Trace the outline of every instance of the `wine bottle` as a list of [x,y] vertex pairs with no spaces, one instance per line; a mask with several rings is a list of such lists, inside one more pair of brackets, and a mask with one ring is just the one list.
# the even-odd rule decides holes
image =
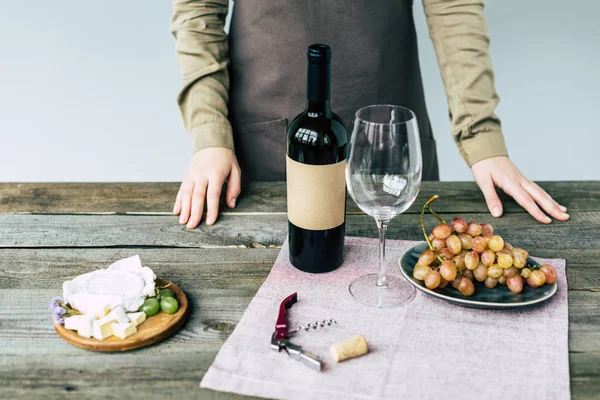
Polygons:
[[291,263],[300,270],[313,273],[329,272],[339,267],[343,261],[345,229],[345,211],[346,191],[344,171],[348,140],[348,130],[343,120],[330,109],[330,74],[331,50],[329,46],[315,43],[308,48],[307,99],[307,108],[290,123],[287,133],[287,154],[286,161],[289,250]]

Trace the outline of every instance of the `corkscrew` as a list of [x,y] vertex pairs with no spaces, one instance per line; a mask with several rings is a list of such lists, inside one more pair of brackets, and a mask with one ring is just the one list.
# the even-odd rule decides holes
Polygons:
[[279,352],[285,350],[290,357],[303,363],[309,367],[317,371],[321,371],[322,364],[316,355],[303,351],[302,347],[294,344],[289,341],[289,336],[304,329],[305,330],[315,329],[337,323],[333,318],[329,320],[317,321],[314,324],[310,323],[305,326],[302,325],[291,331],[288,331],[286,313],[297,301],[297,293],[293,293],[281,302],[278,316],[275,327],[275,331],[272,336],[271,345],[272,349]]
[[307,331],[311,330],[311,328],[315,330],[318,328],[322,328],[326,326],[330,326],[333,324],[337,324],[337,321],[333,318],[331,318],[331,319],[319,321],[315,321],[314,323],[309,323],[306,325],[300,325],[294,329],[288,332],[289,336],[297,333],[301,331],[302,330]]

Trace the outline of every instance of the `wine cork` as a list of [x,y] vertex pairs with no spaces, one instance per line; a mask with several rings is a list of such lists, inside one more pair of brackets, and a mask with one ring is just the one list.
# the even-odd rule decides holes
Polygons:
[[340,362],[347,359],[358,357],[367,353],[368,353],[368,347],[367,343],[365,339],[362,335],[358,335],[347,339],[340,343],[332,345],[330,348],[331,356],[335,362]]

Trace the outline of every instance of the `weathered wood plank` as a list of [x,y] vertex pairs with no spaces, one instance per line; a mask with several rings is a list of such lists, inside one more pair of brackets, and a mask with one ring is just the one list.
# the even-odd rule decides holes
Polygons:
[[[0,213],[72,214],[87,213],[113,213],[117,214],[132,213],[167,213],[171,212],[179,184],[175,183],[0,183]],[[484,200],[477,186],[472,182],[423,182],[419,197],[406,213],[418,213],[423,203],[432,195],[437,193],[452,201],[439,201],[436,207],[441,210],[452,210],[458,212],[487,212]],[[600,211],[600,181],[540,182],[543,187],[572,212],[579,211]],[[284,182],[254,182],[248,184],[238,202],[238,207],[234,210],[225,209],[228,212],[240,213],[251,212],[286,212],[286,191]],[[502,195],[507,213],[517,212],[524,213],[520,207],[506,196]],[[349,212],[360,212],[350,198],[347,203]]]
[[[144,263],[156,271],[158,275],[176,279],[176,284],[195,285],[197,280],[210,280],[220,288],[227,289],[231,280],[252,285],[263,283],[278,254],[279,249],[228,249],[225,256],[222,249],[136,248],[116,248],[68,249],[52,248],[50,249],[0,249],[0,289],[45,289],[49,285],[60,286],[62,282],[79,274],[110,265],[115,260],[137,254],[141,256]],[[572,252],[567,253],[567,275],[570,290],[593,291],[600,291],[600,267],[597,262],[600,252],[590,250],[583,253],[583,258]],[[396,268],[395,260],[388,260],[391,268]],[[547,253],[544,257],[553,256]],[[374,261],[373,268],[377,268]]]
[[[145,398],[195,397],[224,399],[232,396],[198,389],[198,384],[220,347],[241,317],[254,294],[267,275],[277,253],[277,249],[231,249],[225,259],[220,249],[176,249],[6,249],[1,252],[0,273],[8,281],[18,282],[20,286],[10,288],[3,281],[0,292],[0,397],[58,398],[71,396],[81,398],[123,398],[136,397],[143,392]],[[83,351],[65,343],[54,332],[46,307],[47,301],[59,292],[63,280],[133,254],[140,254],[145,264],[153,268],[157,274],[174,280],[188,293],[193,310],[190,320],[176,336],[152,347],[122,354],[102,354]],[[595,398],[600,381],[600,332],[596,329],[600,322],[600,293],[571,291],[569,295],[570,333],[569,341],[573,398]],[[115,394],[114,383],[126,381],[126,385]]]
[[[281,245],[287,236],[287,216],[283,214],[271,215],[223,215],[214,226],[200,225],[198,229],[188,230],[177,223],[177,218],[172,216],[92,215],[20,215],[0,214],[0,247],[45,246],[76,247],[129,246],[167,246],[192,247],[247,246],[254,242],[270,245]],[[573,213],[571,220],[564,222],[555,222],[547,226],[540,224],[528,215],[520,214],[508,214],[498,220],[487,214],[447,213],[442,214],[449,219],[455,216],[460,216],[466,219],[492,223],[498,233],[514,244],[526,248],[585,249],[600,248],[600,212]],[[389,228],[389,237],[393,239],[422,240],[422,234],[419,225],[419,216],[415,214],[402,214],[391,221]],[[367,215],[348,215],[346,235],[351,236],[376,237],[375,221]],[[427,229],[432,229],[437,222],[432,216],[426,220]]]

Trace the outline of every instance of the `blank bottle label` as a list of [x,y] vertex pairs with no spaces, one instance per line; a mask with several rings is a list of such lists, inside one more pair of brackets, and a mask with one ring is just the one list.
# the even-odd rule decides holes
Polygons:
[[345,177],[344,172],[345,160],[334,164],[322,165],[313,165],[300,163],[286,156],[287,180],[287,196],[288,218],[291,223],[300,228],[311,230],[325,230],[337,227],[344,223],[345,205]]

